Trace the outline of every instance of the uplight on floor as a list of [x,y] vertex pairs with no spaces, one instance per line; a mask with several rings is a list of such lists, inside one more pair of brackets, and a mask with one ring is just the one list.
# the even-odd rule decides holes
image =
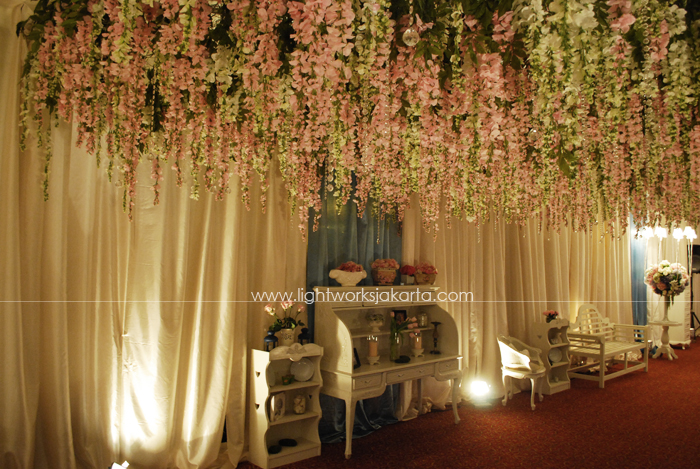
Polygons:
[[473,405],[478,408],[485,408],[491,406],[490,397],[490,386],[485,381],[475,380],[470,383],[470,393],[472,400]]

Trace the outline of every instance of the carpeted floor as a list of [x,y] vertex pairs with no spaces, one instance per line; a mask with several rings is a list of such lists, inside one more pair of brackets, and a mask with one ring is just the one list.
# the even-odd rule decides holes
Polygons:
[[[529,405],[529,392],[520,393],[505,407],[498,401],[489,409],[476,409],[468,403],[459,408],[461,423],[454,426],[451,410],[430,413],[413,420],[387,426],[366,437],[353,441],[353,456],[349,461],[344,459],[344,443],[323,445],[321,456],[283,467],[303,469],[364,468],[539,468],[691,468],[700,466],[700,343],[694,343],[685,350],[676,349],[679,360],[650,359],[649,372],[634,372],[607,382],[605,389],[599,389],[596,382],[574,379],[570,390],[544,398],[533,412]],[[247,469],[256,467],[248,463],[241,463],[238,467]]]

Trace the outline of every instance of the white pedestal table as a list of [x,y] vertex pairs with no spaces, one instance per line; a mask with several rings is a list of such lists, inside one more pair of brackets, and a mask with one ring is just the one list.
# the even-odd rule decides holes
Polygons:
[[670,327],[674,327],[683,325],[681,323],[667,320],[663,320],[659,321],[655,321],[649,322],[649,325],[662,327],[662,333],[661,340],[662,344],[657,350],[651,358],[657,358],[665,353],[668,359],[668,360],[679,359],[672,348],[669,343],[669,333],[668,331]]

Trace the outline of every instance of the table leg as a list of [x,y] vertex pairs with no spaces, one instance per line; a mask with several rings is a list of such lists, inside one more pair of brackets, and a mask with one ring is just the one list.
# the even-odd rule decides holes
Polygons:
[[657,350],[651,358],[656,358],[660,356],[665,353],[667,356],[668,360],[678,359],[678,357],[673,350],[669,343],[669,335],[668,331],[670,326],[662,326],[662,333],[661,340],[662,344]]
[[452,381],[452,407],[454,416],[455,424],[459,424],[460,420],[458,413],[458,403],[460,402],[459,395],[459,386],[462,378],[453,378]]
[[418,399],[417,403],[418,409],[418,415],[420,415],[424,414],[424,407],[422,403],[423,397],[423,381],[420,377],[417,381],[418,393]]
[[352,431],[355,426],[355,409],[357,402],[355,399],[347,399],[345,402],[345,459],[350,459],[350,456],[352,456]]

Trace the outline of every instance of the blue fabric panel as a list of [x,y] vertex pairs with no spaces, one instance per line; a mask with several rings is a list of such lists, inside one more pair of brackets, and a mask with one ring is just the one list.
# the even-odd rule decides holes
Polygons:
[[630,235],[630,251],[631,273],[631,289],[633,309],[633,316],[634,324],[639,325],[647,325],[647,293],[646,289],[648,288],[644,282],[644,277],[647,241],[641,237],[635,239],[633,232],[639,227],[635,225],[634,220],[630,216],[630,225],[629,229]]
[[[388,386],[384,394],[376,398],[361,400],[356,403],[355,420],[353,431],[353,438],[361,438],[386,425],[399,422],[393,413],[399,403],[399,384]],[[320,394],[320,402],[323,416],[319,423],[319,435],[322,443],[333,443],[345,441],[346,437],[345,423],[346,405],[343,400],[322,394]]]
[[[310,215],[307,258],[307,293],[317,286],[339,286],[335,281],[329,278],[329,272],[344,262],[351,261],[361,264],[369,276],[358,285],[372,285],[371,272],[371,264],[375,259],[392,258],[401,264],[401,253],[402,245],[398,226],[390,221],[377,219],[370,214],[370,209],[366,210],[362,217],[358,217],[356,205],[352,202],[342,206],[340,212],[336,209],[334,196],[325,192],[318,230],[313,232],[313,211]],[[394,414],[398,403],[399,385],[388,386],[384,394],[380,397],[357,402],[353,437],[365,436],[384,425],[397,422]],[[345,439],[345,416],[346,410],[344,401],[325,395],[321,395],[322,418],[319,427],[321,441],[325,443],[341,441]],[[313,338],[315,333],[314,304],[308,304],[309,328]],[[397,272],[396,285],[401,278]]]
[[[378,220],[370,214],[370,209],[366,210],[361,218],[357,216],[357,207],[353,202],[342,207],[340,212],[336,212],[335,201],[333,195],[324,194],[322,213],[317,231],[312,231],[314,213],[310,214],[307,259],[307,293],[317,286],[340,286],[336,281],[328,277],[330,271],[346,261],[351,261],[361,264],[367,272],[367,277],[357,285],[372,285],[371,272],[371,264],[375,259],[386,258],[394,258],[400,265],[402,244],[397,224],[388,220]],[[308,306],[309,329],[313,339],[315,333],[314,312],[313,304]],[[399,284],[401,276],[397,274],[395,284]]]

